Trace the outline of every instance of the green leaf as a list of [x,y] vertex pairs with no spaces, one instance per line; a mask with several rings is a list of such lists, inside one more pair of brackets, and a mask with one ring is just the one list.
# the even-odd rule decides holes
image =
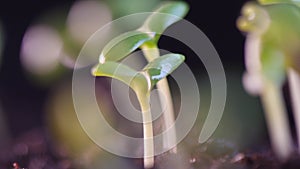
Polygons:
[[151,39],[152,38],[149,34],[138,31],[132,31],[120,35],[110,41],[103,49],[101,54],[99,58],[99,62],[102,63],[106,61],[117,61],[122,59],[138,48],[145,42]]
[[101,76],[110,77],[121,81],[132,88],[135,92],[147,92],[148,88],[148,84],[146,79],[144,75],[137,71],[125,65],[120,63],[107,61],[108,62],[106,62],[102,64],[101,63],[92,68],[92,74],[95,76]]
[[182,19],[186,14],[189,8],[187,4],[185,2],[181,2],[177,1],[179,2],[168,2],[163,4],[148,17],[144,24],[139,30],[145,32],[155,32],[158,36],[164,32],[169,26]]
[[117,61],[122,59],[138,48],[144,44],[148,42],[156,42],[162,32],[168,27],[172,24],[178,21],[183,17],[184,17],[188,10],[188,5],[183,2],[169,2],[164,4],[159,8],[151,15],[147,19],[142,27],[138,30],[125,33],[115,38],[108,43],[103,49],[101,54],[99,58],[99,63],[103,63],[106,61]]
[[[262,39],[262,55],[264,63],[265,68],[269,67],[272,70],[265,70],[265,72],[269,72],[268,75],[273,74],[272,76],[275,81],[276,78],[278,82],[283,83],[280,81],[284,80],[285,75],[283,71],[290,67],[292,67],[299,72],[299,64],[300,59],[299,54],[300,50],[299,46],[300,42],[300,8],[295,5],[291,5],[286,3],[280,3],[282,4],[266,5],[264,7],[268,13],[270,17],[271,22],[269,27],[261,37]],[[277,76],[275,79],[275,72],[277,72]],[[272,55],[267,57],[267,54]],[[274,69],[277,68],[277,70]]]
[[160,80],[164,78],[173,72],[185,59],[186,58],[182,55],[178,54],[167,54],[155,59],[147,65],[145,67],[142,71],[146,72],[150,79],[151,83],[151,87],[152,87]]
[[[160,0],[104,0],[109,6],[111,9],[112,14],[113,12],[113,17],[114,19],[129,15],[137,13],[140,13],[150,11],[154,8],[159,4]],[[131,20],[124,24],[136,23],[135,22],[137,21],[133,20]]]

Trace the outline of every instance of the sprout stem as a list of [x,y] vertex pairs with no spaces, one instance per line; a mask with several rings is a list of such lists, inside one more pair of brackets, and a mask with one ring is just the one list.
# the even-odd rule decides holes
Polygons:
[[281,160],[285,160],[291,155],[292,151],[292,140],[290,131],[288,123],[287,113],[286,113],[284,101],[283,96],[282,96],[280,87],[272,82],[267,80],[265,80],[264,87],[264,89],[261,96],[262,102],[266,113],[265,114],[270,135],[271,139],[271,141],[274,151]]
[[[175,145],[175,146],[172,150],[172,152],[176,153],[177,151],[176,142],[177,138],[176,134],[176,130],[175,126],[173,126],[175,121],[174,111],[171,93],[169,87],[168,81],[167,78],[164,78],[159,81],[156,85],[159,92],[160,90],[159,95],[160,102],[163,108],[164,104],[166,107],[164,111],[163,118],[164,118],[165,130],[171,130],[164,134],[163,137],[163,146],[165,149],[169,149],[173,146]],[[144,54],[148,62],[150,62],[160,56],[159,51],[156,45],[154,44],[148,45],[146,44],[141,47]]]
[[138,97],[140,104],[142,112],[143,122],[143,127],[144,145],[144,168],[153,168],[154,164],[154,147],[153,134],[152,117],[150,108],[150,104],[149,99],[150,95],[148,93],[146,96],[142,94],[138,94]]
[[295,121],[296,123],[296,130],[298,138],[298,150],[300,153],[300,77],[298,73],[294,70],[291,67],[288,71],[288,78],[290,87],[290,91],[292,102],[293,109]]

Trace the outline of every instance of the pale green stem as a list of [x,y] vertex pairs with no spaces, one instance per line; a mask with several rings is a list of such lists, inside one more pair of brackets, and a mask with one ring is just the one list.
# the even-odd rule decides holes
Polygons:
[[281,160],[286,160],[291,154],[293,149],[292,148],[292,139],[287,116],[287,111],[286,113],[284,101],[281,91],[281,88],[270,81],[266,80],[265,80],[263,92],[262,91],[261,97],[263,105],[265,111],[265,115],[270,135],[271,141],[274,151]]
[[[175,153],[177,152],[176,143],[177,138],[176,134],[176,130],[174,124],[175,120],[174,111],[171,93],[169,87],[168,81],[167,78],[164,78],[159,81],[156,85],[158,90],[159,90],[159,97],[162,107],[166,106],[163,115],[164,120],[165,130],[170,130],[170,131],[163,135],[163,146],[165,149],[169,149],[173,146],[175,145],[175,147],[171,150]],[[159,51],[156,45],[149,46],[145,45],[144,44],[141,48],[148,62],[150,62],[160,56]]]
[[144,168],[153,168],[154,164],[154,147],[153,134],[152,117],[150,107],[149,96],[150,98],[149,94],[146,94],[146,95],[142,93],[143,94],[137,94],[138,96],[138,100],[139,100],[142,112],[143,124],[143,128],[144,146]]
[[296,126],[296,130],[298,139],[298,150],[300,153],[300,76],[296,71],[291,68],[288,71],[288,76],[290,88],[290,94],[291,96],[293,109]]

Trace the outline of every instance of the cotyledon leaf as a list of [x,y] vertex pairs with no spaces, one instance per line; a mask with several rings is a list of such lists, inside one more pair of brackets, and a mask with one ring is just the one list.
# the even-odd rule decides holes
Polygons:
[[102,64],[100,63],[93,68],[92,69],[92,74],[95,76],[103,76],[113,78],[121,81],[132,88],[135,92],[147,92],[148,88],[148,83],[144,75],[141,73],[121,63],[120,63],[108,61]]
[[139,30],[145,32],[153,32],[157,34],[157,36],[158,36],[164,32],[169,26],[182,19],[186,14],[189,8],[187,4],[185,2],[179,1],[177,2],[169,2],[165,3],[151,14],[146,20],[143,25]]
[[151,34],[146,33],[138,31],[131,31],[122,34],[111,40],[103,49],[101,54],[99,58],[99,62],[102,63],[106,61],[117,61],[122,59],[138,48],[144,43],[149,40],[152,39]]
[[138,48],[142,45],[149,41],[155,41],[165,29],[185,16],[188,10],[188,5],[184,2],[169,2],[165,3],[152,14],[148,17],[143,25],[140,29],[133,31],[128,32],[121,35],[117,37],[112,40],[103,48],[102,52],[99,57],[99,63],[103,63],[106,61],[117,61],[122,59]]
[[179,54],[167,54],[155,59],[147,65],[145,67],[143,70],[148,76],[149,74],[149,79],[151,82],[151,87],[152,87],[160,80],[164,78],[170,74],[181,64],[182,64],[185,59],[185,58],[183,55]]
[[123,64],[115,62],[108,61],[102,64],[100,63],[92,69],[92,74],[95,76],[104,76],[113,78],[119,80],[123,82],[135,90],[135,91],[140,90],[145,90],[149,91],[158,81],[164,78],[173,72],[185,59],[184,55],[176,54],[166,54],[154,60],[144,67],[144,69],[140,72],[137,71]]
[[299,72],[300,56],[299,57],[300,49],[300,10],[299,6],[282,3],[281,4],[267,5],[265,7],[271,19],[271,23],[269,28],[267,32],[262,36],[262,40],[263,40],[265,45],[262,46],[262,48],[269,47],[275,49],[284,55],[284,59],[283,59],[286,69],[292,67]]

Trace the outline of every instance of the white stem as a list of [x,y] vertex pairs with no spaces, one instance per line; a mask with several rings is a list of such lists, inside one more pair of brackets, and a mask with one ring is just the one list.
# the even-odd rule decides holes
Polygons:
[[291,133],[289,128],[287,114],[285,108],[284,100],[281,92],[281,88],[273,83],[267,80],[266,80],[264,84],[264,88],[262,93],[261,96],[263,104],[265,110],[265,114],[270,135],[271,139],[271,141],[274,151],[281,160],[286,160],[291,154],[293,149],[292,148],[292,140]]
[[150,107],[149,98],[148,96],[144,97],[145,96],[140,96],[139,99],[141,105],[143,122],[143,128],[144,146],[144,168],[153,168],[154,164],[154,147],[153,134],[152,117]]
[[[168,82],[166,78],[164,78],[157,83],[157,87],[160,92],[159,91],[159,96],[160,102],[166,106],[164,112],[163,116],[165,125],[165,130],[171,129],[170,130],[170,131],[165,134],[165,139],[164,137],[163,142],[164,148],[169,149],[173,146],[176,145],[176,132],[174,124],[175,120],[174,112],[171,93],[169,87]],[[175,154],[177,151],[177,150],[176,146],[172,149]],[[173,128],[170,127],[174,126],[173,127]]]
[[296,71],[291,68],[288,71],[288,76],[290,88],[290,94],[291,96],[294,115],[296,126],[296,130],[298,138],[298,150],[300,153],[300,76]]
[[[174,111],[171,93],[170,91],[168,82],[166,78],[164,78],[157,83],[157,88],[160,92],[159,93],[159,97],[162,108],[165,104],[165,109],[163,113],[163,115],[165,130],[170,130],[170,131],[163,135],[163,146],[165,149],[169,149],[173,146],[175,145],[175,146],[172,150],[175,154],[177,151],[176,143],[177,139],[176,130],[175,126],[173,126],[175,121]],[[154,46],[150,47],[146,46],[142,46],[142,50],[148,62],[150,62],[155,59],[159,57],[159,51],[155,44]]]

